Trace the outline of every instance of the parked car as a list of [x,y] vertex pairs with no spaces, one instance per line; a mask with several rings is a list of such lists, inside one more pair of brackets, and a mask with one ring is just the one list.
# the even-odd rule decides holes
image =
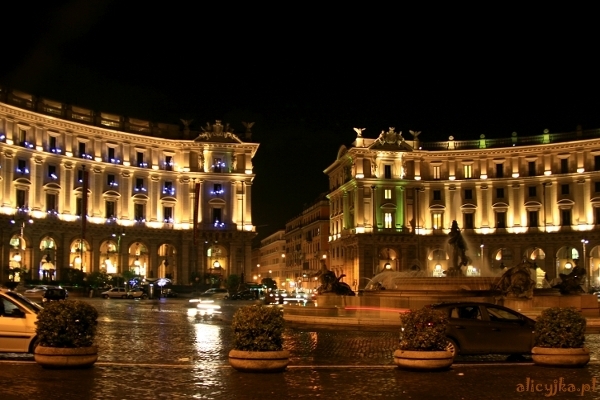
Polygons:
[[447,315],[449,322],[447,332],[448,348],[454,355],[463,354],[504,354],[515,355],[530,354],[534,341],[535,321],[530,318],[511,309],[490,303],[468,302],[453,302],[432,305],[433,308],[441,310]]
[[253,300],[257,298],[256,292],[251,290],[244,290],[239,292],[238,292],[231,295],[231,299],[238,300]]
[[41,295],[49,288],[55,288],[55,286],[40,285],[26,290],[25,289],[25,293],[30,294],[37,294]]
[[66,300],[68,299],[68,292],[66,289],[62,288],[48,288],[44,293],[42,299],[43,302]]
[[127,292],[127,298],[132,299],[147,299],[147,294],[144,290],[143,288],[133,288]]
[[33,353],[36,343],[36,328],[37,314],[43,308],[19,293],[5,289],[0,289],[0,352],[10,352]]
[[162,290],[162,296],[165,297],[174,298],[178,297],[178,293],[169,288]]
[[200,294],[200,297],[209,297],[216,300],[219,299],[228,299],[229,297],[229,293],[227,289],[217,288],[211,288]]
[[106,299],[117,298],[127,298],[127,293],[124,287],[115,287],[101,293],[101,296]]

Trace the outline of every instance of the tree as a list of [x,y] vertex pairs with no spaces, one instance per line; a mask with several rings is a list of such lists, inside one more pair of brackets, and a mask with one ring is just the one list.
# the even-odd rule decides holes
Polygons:
[[237,292],[240,284],[240,279],[238,275],[233,274],[228,276],[226,285],[230,293],[234,293]]

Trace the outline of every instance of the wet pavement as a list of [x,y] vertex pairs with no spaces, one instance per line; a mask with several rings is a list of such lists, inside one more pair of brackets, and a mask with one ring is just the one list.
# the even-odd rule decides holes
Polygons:
[[[0,399],[184,399],[247,399],[349,396],[353,399],[392,398],[447,399],[501,399],[544,397],[547,393],[559,398],[583,397],[600,399],[600,384],[587,388],[596,378],[600,382],[600,334],[587,335],[587,347],[591,350],[592,360],[587,367],[580,369],[560,369],[536,367],[528,360],[518,363],[508,363],[503,356],[459,357],[449,371],[431,373],[403,371],[394,366],[392,355],[398,344],[398,330],[391,328],[358,329],[346,327],[324,328],[287,326],[284,347],[291,352],[290,365],[286,372],[275,374],[238,373],[229,366],[227,355],[231,347],[230,320],[236,308],[249,302],[222,302],[222,314],[209,318],[188,313],[187,299],[139,300],[121,300],[85,299],[97,308],[100,314],[96,344],[99,348],[99,360],[93,368],[85,370],[46,370],[34,363],[31,355],[0,354]],[[551,393],[554,380],[568,388],[571,383],[573,392]],[[532,381],[545,384],[549,391],[543,391],[544,385],[526,385]],[[520,384],[533,390],[519,392]]]

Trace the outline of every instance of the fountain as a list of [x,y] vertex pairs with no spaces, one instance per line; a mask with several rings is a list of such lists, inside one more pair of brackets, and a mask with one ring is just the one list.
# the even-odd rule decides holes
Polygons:
[[318,296],[318,308],[333,310],[339,315],[354,315],[371,318],[398,319],[397,312],[407,309],[417,309],[429,304],[441,302],[464,301],[486,302],[504,305],[519,311],[533,311],[553,306],[574,306],[588,315],[598,315],[598,308],[596,296],[578,294],[565,296],[557,288],[553,288],[543,279],[542,288],[536,288],[538,278],[535,264],[525,259],[511,268],[505,268],[495,274],[488,270],[483,272],[485,276],[467,276],[466,269],[471,263],[467,253],[468,249],[467,242],[460,232],[457,222],[453,220],[448,242],[451,248],[450,263],[446,271],[440,271],[437,275],[418,270],[402,271],[384,271],[371,278],[365,288],[356,297],[340,296]]

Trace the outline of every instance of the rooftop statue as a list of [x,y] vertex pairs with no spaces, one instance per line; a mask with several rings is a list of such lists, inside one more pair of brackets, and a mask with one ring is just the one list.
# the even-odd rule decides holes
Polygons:
[[466,254],[466,252],[468,249],[463,237],[462,236],[456,220],[455,219],[452,223],[451,229],[449,234],[450,238],[447,243],[452,247],[452,263],[450,269],[449,267],[448,275],[455,276],[461,276],[463,275],[461,267],[469,265],[470,261]]

